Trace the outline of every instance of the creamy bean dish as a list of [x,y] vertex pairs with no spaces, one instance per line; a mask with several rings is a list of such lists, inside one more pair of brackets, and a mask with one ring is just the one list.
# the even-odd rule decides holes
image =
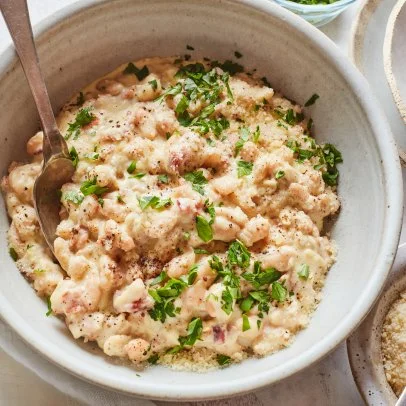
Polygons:
[[[202,370],[240,361],[248,356],[264,356],[288,346],[299,331],[308,325],[311,314],[318,304],[326,275],[336,258],[336,245],[323,232],[323,220],[337,212],[340,205],[336,192],[338,177],[337,164],[343,162],[340,152],[331,144],[318,145],[312,135],[312,119],[306,119],[301,107],[273,90],[269,82],[233,61],[190,61],[185,58],[152,58],[125,65],[91,84],[64,106],[58,117],[58,125],[68,144],[71,157],[76,169],[72,182],[62,186],[60,220],[54,245],[55,261],[42,236],[33,205],[33,184],[42,167],[42,131],[28,140],[27,149],[33,160],[27,164],[12,162],[2,185],[12,223],[8,233],[10,253],[19,269],[48,304],[48,314],[62,316],[75,339],[94,341],[109,356],[130,360],[139,367],[157,363],[181,369]],[[314,94],[304,106],[313,105],[319,95]]]

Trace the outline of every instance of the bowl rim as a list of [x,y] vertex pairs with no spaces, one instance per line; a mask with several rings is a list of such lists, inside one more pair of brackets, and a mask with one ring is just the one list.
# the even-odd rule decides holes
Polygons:
[[398,0],[391,12],[389,18],[386,28],[385,33],[383,49],[383,55],[384,69],[387,81],[390,87],[392,95],[400,115],[405,123],[406,125],[406,100],[402,99],[397,80],[393,72],[393,38],[395,31],[395,26],[399,15],[403,8],[406,7],[406,0]]
[[305,4],[297,3],[293,1],[289,0],[273,0],[278,4],[289,9],[300,11],[307,10],[305,11],[322,12],[334,11],[351,4],[358,0],[339,0],[329,4]]
[[[387,136],[375,138],[380,156],[384,192],[388,203],[383,214],[385,227],[382,237],[382,244],[377,259],[374,275],[369,280],[352,311],[323,339],[298,357],[275,368],[256,374],[214,384],[184,385],[180,393],[178,386],[134,379],[131,383],[123,382],[113,374],[107,374],[101,370],[95,370],[62,352],[56,343],[44,343],[43,334],[26,325],[24,320],[10,304],[0,296],[0,315],[26,343],[50,361],[79,378],[103,387],[138,397],[163,400],[200,400],[227,397],[248,392],[281,380],[313,364],[329,353],[338,345],[359,325],[373,305],[382,289],[394,259],[401,230],[403,204],[402,179],[398,155],[389,125],[377,101],[371,92],[366,80],[350,61],[330,39],[300,17],[267,0],[237,0],[238,4],[275,17],[290,25],[322,51],[327,61],[337,69],[353,91],[358,103],[362,106],[375,134],[383,134]],[[69,17],[87,9],[106,3],[110,0],[89,0],[71,4],[52,14],[36,25],[34,31],[37,36],[44,34],[53,27]],[[2,54],[0,60],[0,81],[17,60],[14,48],[11,44]],[[214,0],[223,4],[228,3],[231,7],[235,2],[231,0]]]

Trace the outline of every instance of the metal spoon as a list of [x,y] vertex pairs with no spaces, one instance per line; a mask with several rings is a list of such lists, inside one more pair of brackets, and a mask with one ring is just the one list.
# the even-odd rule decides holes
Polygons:
[[34,185],[34,204],[45,239],[50,248],[54,252],[53,246],[57,226],[60,221],[59,211],[60,207],[60,200],[59,191],[62,185],[70,181],[74,172],[74,167],[70,158],[66,143],[57,126],[47,91],[40,69],[32,32],[26,0],[0,0],[0,8],[15,46],[37,107],[44,135],[43,142],[43,168]]

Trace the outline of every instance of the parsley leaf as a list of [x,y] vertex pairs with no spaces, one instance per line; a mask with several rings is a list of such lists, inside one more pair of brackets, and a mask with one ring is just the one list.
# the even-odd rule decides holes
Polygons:
[[212,240],[213,238],[213,233],[211,225],[203,216],[197,215],[196,218],[196,227],[198,235],[204,242],[208,242]]
[[77,152],[75,148],[75,147],[72,146],[70,150],[69,149],[69,154],[72,161],[73,166],[76,168],[78,164],[79,160],[79,157]]
[[135,171],[136,167],[136,163],[137,165],[136,161],[132,161],[129,165],[127,169],[127,171],[130,175],[131,174]]
[[166,90],[157,98],[153,101],[160,102],[161,102],[168,96],[174,96],[178,94],[182,91],[182,87],[181,83],[177,83],[175,86],[171,87]]
[[154,91],[157,90],[158,87],[157,80],[153,79],[155,80],[152,80],[148,82],[151,86]]
[[49,317],[52,313],[53,312],[52,308],[52,304],[49,295],[46,300],[47,300],[47,304],[48,310],[46,313],[46,316]]
[[9,247],[9,254],[11,257],[15,262],[19,259],[18,256],[17,252],[16,251],[13,247]]
[[200,255],[209,254],[209,251],[208,251],[204,249],[198,248],[194,248],[193,251],[194,249],[194,253]]
[[250,323],[247,315],[245,314],[243,314],[242,319],[243,319],[242,330],[244,332],[250,329],[251,327],[250,328]]
[[300,278],[304,280],[307,280],[309,277],[309,265],[307,264],[302,264],[300,267],[299,271],[297,273]]
[[254,273],[246,272],[241,275],[244,279],[248,281],[253,285],[255,289],[258,289],[264,285],[268,285],[278,280],[282,275],[282,273],[271,267],[264,270],[261,269],[261,263],[257,261],[254,264]]
[[73,191],[69,191],[65,193],[64,198],[67,201],[69,201],[77,205],[81,204],[84,199],[84,194],[79,192]]
[[203,174],[203,170],[198,170],[200,171],[195,171],[187,173],[183,176],[185,180],[186,180],[192,183],[192,188],[203,196],[205,193],[203,186],[203,185],[207,185],[208,181]]
[[237,172],[238,178],[240,178],[251,174],[252,173],[253,165],[253,164],[254,163],[241,160],[240,159],[237,163]]
[[248,267],[250,263],[251,254],[250,253],[243,243],[236,239],[229,247],[227,254],[228,260],[231,265],[236,265],[244,269]]
[[285,301],[288,296],[288,292],[286,288],[280,283],[278,282],[274,282],[272,285],[272,290],[271,295],[272,299],[276,300],[280,302],[281,302]]
[[319,95],[315,93],[315,94],[312,95],[306,102],[304,106],[307,107],[313,105],[319,97]]
[[80,191],[84,194],[82,195],[87,196],[93,194],[100,196],[109,191],[109,187],[102,187],[98,185],[97,184],[97,179],[95,176],[95,178],[85,181],[81,184]]
[[283,178],[285,176],[285,172],[281,170],[278,170],[275,175],[275,179],[277,180]]
[[151,365],[155,365],[159,359],[159,354],[158,354],[154,353],[156,354],[151,355],[147,360]]
[[167,184],[169,183],[169,179],[167,174],[162,174],[164,175],[158,175],[158,181],[163,184]]
[[257,126],[255,131],[252,136],[253,140],[254,143],[258,143],[261,133],[260,132],[260,128],[261,127]]
[[144,196],[138,199],[140,203],[139,204],[142,210],[144,210],[149,207],[158,210],[162,209],[167,208],[173,204],[172,199],[168,198],[163,199],[157,196]]
[[231,362],[231,357],[222,354],[218,354],[217,357],[217,361],[220,366],[225,366],[230,364]]
[[87,108],[80,109],[75,118],[75,122],[68,123],[68,128],[67,133],[64,139],[69,139],[73,135],[73,139],[77,139],[79,137],[81,128],[91,123],[96,117],[95,115],[90,112],[91,108],[87,106]]
[[140,69],[135,66],[131,61],[124,70],[123,73],[126,74],[135,74],[138,80],[140,81],[142,80],[150,74],[148,67],[145,65]]
[[236,143],[235,146],[234,156],[237,156],[244,145],[248,140],[250,135],[249,130],[247,127],[242,127],[240,131],[240,137]]
[[83,92],[80,92],[77,98],[76,103],[75,105],[78,106],[82,106],[84,104],[85,100],[85,98]]

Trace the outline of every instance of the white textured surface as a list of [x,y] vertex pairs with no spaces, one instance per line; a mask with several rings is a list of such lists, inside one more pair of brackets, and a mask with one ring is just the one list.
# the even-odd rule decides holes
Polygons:
[[[230,401],[209,402],[209,404],[236,405],[292,405],[362,405],[362,401],[359,396],[354,385],[349,368],[345,348],[342,344],[338,349],[318,364],[299,374],[269,389],[265,390]],[[78,405],[82,404],[59,392],[17,363],[4,353],[0,351],[0,405],[6,405],[17,406],[29,404],[33,406],[42,405]],[[354,13],[356,5],[348,10],[337,20],[322,30],[336,40],[339,45],[346,49],[351,18]],[[34,23],[65,5],[75,2],[71,0],[29,0],[32,19]],[[10,42],[2,21],[0,27],[0,51]],[[79,380],[73,379],[69,386],[78,388],[82,385]],[[49,365],[49,375],[55,367]]]

